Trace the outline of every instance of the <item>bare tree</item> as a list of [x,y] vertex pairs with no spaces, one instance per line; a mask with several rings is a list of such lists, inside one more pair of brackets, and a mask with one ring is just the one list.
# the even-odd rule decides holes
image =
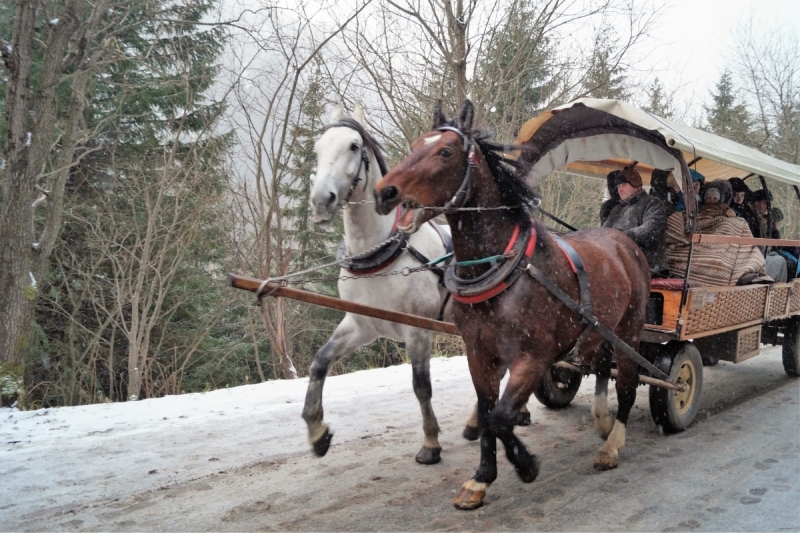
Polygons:
[[[284,192],[293,186],[297,176],[292,166],[292,157],[297,145],[297,126],[303,103],[302,96],[311,68],[322,61],[322,50],[367,6],[367,2],[331,27],[326,25],[326,13],[309,13],[306,3],[292,6],[291,10],[277,10],[264,17],[246,21],[253,29],[246,34],[247,38],[237,50],[233,72],[243,73],[234,93],[237,105],[230,117],[230,122],[237,133],[242,150],[232,167],[240,178],[231,184],[230,198],[239,229],[234,236],[242,268],[262,279],[287,273],[296,249],[288,225],[292,222],[286,211],[293,199]],[[298,374],[293,360],[291,336],[288,324],[288,304],[283,298],[264,298],[261,303],[261,317],[273,350],[277,354],[284,378],[297,378]]]
[[[2,204],[0,208],[0,282],[4,288],[4,296],[0,301],[0,360],[22,367],[30,335],[29,328],[37,295],[37,281],[42,279],[62,224],[64,186],[76,156],[76,150],[86,135],[82,118],[85,105],[85,88],[93,70],[113,45],[113,34],[104,18],[108,4],[106,0],[49,2],[21,0],[17,2],[11,42],[0,42],[0,50],[7,73],[6,120],[7,133],[4,143],[4,166],[0,173],[2,188]],[[32,84],[34,57],[39,39],[43,39],[41,66],[35,88]],[[60,101],[58,88],[68,83],[70,95],[67,104]],[[43,222],[35,222],[37,207]]]

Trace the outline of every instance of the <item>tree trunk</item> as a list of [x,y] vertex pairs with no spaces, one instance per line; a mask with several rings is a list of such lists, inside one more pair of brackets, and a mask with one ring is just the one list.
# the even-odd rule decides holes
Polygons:
[[273,352],[278,355],[284,379],[297,379],[298,375],[292,359],[292,347],[288,329],[285,317],[285,302],[283,298],[263,297],[261,303],[262,319],[267,330]]

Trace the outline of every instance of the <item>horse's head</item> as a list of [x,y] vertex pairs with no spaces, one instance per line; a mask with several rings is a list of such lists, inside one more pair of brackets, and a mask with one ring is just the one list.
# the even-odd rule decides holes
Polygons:
[[397,229],[407,233],[413,233],[425,222],[438,214],[439,210],[423,209],[419,207],[449,207],[465,201],[468,194],[468,158],[474,157],[475,146],[470,136],[474,114],[472,103],[466,100],[458,117],[449,123],[442,113],[440,103],[435,108],[431,132],[425,134],[414,141],[411,154],[389,171],[375,188],[376,210],[385,215],[398,205],[404,205]]
[[[319,224],[330,222],[333,218],[339,205],[348,200],[355,184],[366,176],[360,178],[363,163],[365,139],[356,127],[365,125],[364,109],[359,105],[355,106],[352,117],[339,104],[334,110],[326,130],[316,142],[314,148],[317,158],[317,169],[309,199],[314,222]],[[350,127],[346,123],[345,119],[350,119]]]

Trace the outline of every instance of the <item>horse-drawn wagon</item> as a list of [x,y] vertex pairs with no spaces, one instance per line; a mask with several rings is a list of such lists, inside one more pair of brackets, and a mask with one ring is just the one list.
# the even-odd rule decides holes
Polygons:
[[[681,430],[688,426],[696,413],[702,387],[702,363],[713,366],[719,359],[737,363],[758,355],[762,342],[783,346],[783,366],[790,377],[800,377],[800,278],[784,283],[733,285],[703,285],[690,281],[693,247],[698,244],[781,246],[799,246],[800,240],[761,239],[702,234],[693,230],[697,210],[693,196],[687,194],[686,226],[690,242],[689,259],[682,279],[653,279],[640,350],[643,355],[679,381],[693,384],[688,391],[673,391],[655,386],[651,387],[650,406],[654,419],[667,429]],[[760,180],[762,188],[767,189],[766,178],[791,185],[800,201],[800,168],[716,135],[659,118],[619,101],[582,99],[536,117],[521,127],[517,143],[550,142],[553,154],[532,170],[533,181],[556,169],[588,177],[605,178],[608,172],[638,161],[637,167],[647,181],[655,169],[674,169],[676,174],[683,168],[683,188],[691,191],[691,183],[680,160],[688,162],[708,179],[750,178]],[[571,129],[569,124],[579,124],[585,134],[570,134],[568,142],[554,143],[546,130]],[[604,124],[604,115],[612,120],[628,122],[632,128],[630,136]],[[663,161],[665,152],[678,157],[671,163]],[[796,199],[784,198],[787,203]]]
[[[230,276],[231,285],[265,295],[292,297],[347,311],[347,316],[327,344],[315,355],[304,413],[314,451],[324,456],[333,436],[322,422],[322,384],[331,364],[362,343],[380,335],[405,341],[413,347],[414,389],[422,409],[425,440],[416,461],[429,464],[439,461],[438,426],[430,404],[429,339],[413,335],[420,328],[462,334],[478,399],[470,436],[481,439],[481,467],[456,497],[455,506],[467,510],[481,505],[486,489],[496,476],[496,437],[501,440],[522,481],[534,481],[539,463],[513,434],[513,423],[532,393],[548,407],[566,407],[576,395],[584,371],[598,374],[593,411],[596,429],[606,441],[594,461],[597,469],[616,468],[636,384],[650,384],[650,410],[657,423],[668,430],[683,430],[694,419],[702,390],[703,354],[707,363],[722,359],[736,363],[757,355],[762,341],[782,344],[785,372],[797,378],[800,365],[800,282],[742,285],[698,285],[691,281],[692,253],[697,244],[800,246],[800,241],[705,235],[695,230],[697,207],[687,161],[712,179],[757,175],[766,190],[766,177],[792,185],[800,200],[800,168],[699,130],[680,126],[618,101],[582,99],[537,116],[523,126],[512,151],[472,131],[473,108],[467,101],[458,118],[448,122],[438,110],[434,116],[434,130],[415,141],[410,156],[386,174],[374,143],[357,120],[338,120],[331,128],[353,130],[339,143],[342,149],[324,165],[326,169],[342,166],[333,184],[312,194],[312,206],[328,221],[341,204],[353,204],[363,217],[360,236],[346,241],[360,245],[362,266],[362,281],[376,276],[422,272],[430,283],[435,268],[452,298],[456,326],[435,320],[440,301],[432,287],[422,290],[400,285],[383,293],[382,310],[368,304],[377,287],[359,292],[339,281],[344,301],[336,302],[284,287],[287,277],[263,281]],[[649,279],[647,261],[634,243],[620,232],[605,229],[557,235],[529,216],[529,208],[539,208],[529,187],[556,170],[605,179],[609,172],[635,163],[644,177],[654,170],[673,173],[677,187],[687,192],[681,221],[688,242],[688,259],[683,279]],[[425,223],[443,211],[454,230],[455,260],[443,268],[432,252],[446,247],[445,235]],[[615,422],[609,415],[606,400],[608,378],[615,377],[620,406]],[[499,379],[507,367],[512,375],[501,398]],[[358,218],[348,209],[345,228],[355,228]],[[354,260],[339,261],[351,274],[358,274]],[[388,328],[379,326],[387,320],[413,328]],[[418,311],[410,302],[425,300],[424,311]],[[369,205],[373,189],[378,219]]]

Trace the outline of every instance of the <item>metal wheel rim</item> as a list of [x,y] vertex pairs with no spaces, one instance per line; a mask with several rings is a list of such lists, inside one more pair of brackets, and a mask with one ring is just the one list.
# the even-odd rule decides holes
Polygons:
[[688,386],[684,392],[675,391],[674,404],[677,412],[682,415],[688,412],[691,408],[696,390],[697,383],[696,376],[696,370],[693,363],[689,360],[683,361],[677,373],[676,380],[679,383],[684,383]]

